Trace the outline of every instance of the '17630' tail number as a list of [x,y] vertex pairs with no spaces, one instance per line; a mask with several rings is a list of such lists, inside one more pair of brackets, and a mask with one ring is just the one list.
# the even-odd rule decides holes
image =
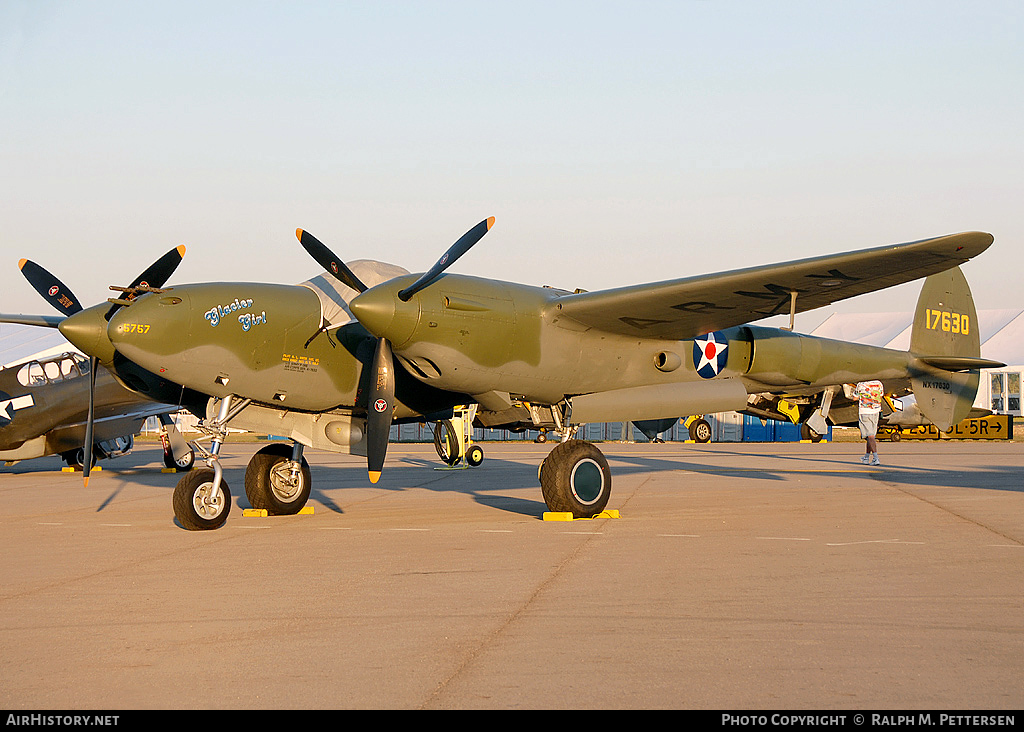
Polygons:
[[967,314],[963,314],[954,312],[926,309],[926,314],[927,328],[933,330],[941,330],[947,332],[964,334],[965,335],[969,334],[970,328],[970,318]]

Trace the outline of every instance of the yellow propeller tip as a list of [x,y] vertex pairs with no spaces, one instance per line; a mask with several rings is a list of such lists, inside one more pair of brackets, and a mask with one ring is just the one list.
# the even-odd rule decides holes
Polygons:
[[89,481],[89,477],[84,477],[84,487],[87,488],[88,486]]
[[487,219],[487,229],[489,230],[493,225],[495,221],[495,217],[492,216]]
[[295,232],[296,236],[299,241],[301,241],[302,237],[303,231],[301,228],[297,228]]
[[25,258],[21,258],[18,263],[19,269],[23,269],[25,265],[28,260]]
[[378,471],[369,471],[369,478],[371,483],[376,484],[380,478],[382,472]]

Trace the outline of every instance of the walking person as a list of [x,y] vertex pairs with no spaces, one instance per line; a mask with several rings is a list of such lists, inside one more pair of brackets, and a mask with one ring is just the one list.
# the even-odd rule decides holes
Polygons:
[[861,436],[866,442],[866,451],[860,462],[871,465],[880,465],[878,454],[876,437],[884,390],[882,383],[876,379],[851,385],[845,385],[844,390],[849,398],[858,400],[858,424]]

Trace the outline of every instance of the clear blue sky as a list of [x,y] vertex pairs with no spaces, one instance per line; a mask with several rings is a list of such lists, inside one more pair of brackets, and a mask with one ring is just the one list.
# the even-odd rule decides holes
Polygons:
[[[21,278],[16,260],[28,256],[60,276],[87,305],[109,296],[108,284],[126,284],[164,251],[183,243],[189,251],[173,282],[220,280],[299,282],[317,270],[293,237],[296,226],[311,231],[345,259],[378,258],[422,272],[465,230],[492,214],[498,223],[454,270],[501,279],[595,290],[924,238],[964,230],[991,231],[997,244],[966,268],[979,308],[1022,307],[1024,126],[1024,7],[1018,2],[508,2],[71,2],[0,0],[0,312],[50,312]],[[854,300],[845,310],[910,310],[917,286]]]

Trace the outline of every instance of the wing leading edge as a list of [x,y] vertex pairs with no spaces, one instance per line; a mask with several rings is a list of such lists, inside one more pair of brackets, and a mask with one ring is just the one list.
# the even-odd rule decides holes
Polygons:
[[657,338],[683,339],[791,311],[792,293],[796,292],[796,313],[822,307],[841,300],[902,284],[957,266],[986,250],[994,240],[990,233],[968,232],[912,242],[789,262],[623,288],[562,296],[552,303],[562,317],[568,317],[584,325],[610,333]]

